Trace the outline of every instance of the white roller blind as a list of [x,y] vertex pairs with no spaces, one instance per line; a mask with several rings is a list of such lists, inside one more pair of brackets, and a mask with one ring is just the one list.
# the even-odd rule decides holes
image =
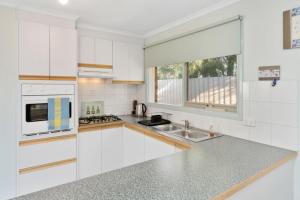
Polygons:
[[203,58],[212,58],[231,55],[237,55],[241,53],[241,21],[239,17],[237,19],[226,22],[220,25],[215,26],[201,30],[191,34],[164,42],[145,48],[145,67],[151,67],[185,62]]

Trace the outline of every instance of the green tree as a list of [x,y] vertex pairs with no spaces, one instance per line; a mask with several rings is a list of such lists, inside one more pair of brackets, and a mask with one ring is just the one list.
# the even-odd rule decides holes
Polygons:
[[230,76],[232,76],[235,74],[237,58],[234,54],[233,56],[228,56],[216,58],[207,59],[201,60],[197,60],[189,63],[189,78],[208,77]]
[[175,64],[173,65],[163,66],[157,67],[157,75],[159,80],[172,79],[179,79],[183,77],[183,69],[184,65],[182,64]]

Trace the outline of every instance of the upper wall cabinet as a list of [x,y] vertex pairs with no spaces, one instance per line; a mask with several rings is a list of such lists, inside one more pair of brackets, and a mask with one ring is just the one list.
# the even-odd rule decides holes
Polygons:
[[114,78],[113,83],[125,83],[140,84],[144,82],[144,55],[142,46],[140,45],[131,44],[119,42],[114,42],[113,49],[113,68]]
[[99,39],[96,39],[95,41],[96,59],[96,64],[111,65],[112,65],[113,59],[112,54],[113,50],[113,46],[112,41]]
[[77,68],[76,69],[77,63],[77,34],[76,30],[69,29],[65,28],[51,26],[50,29],[50,76],[76,76]]
[[143,82],[144,80],[144,53],[143,48],[139,45],[129,45],[129,80],[132,81],[139,81]]
[[79,61],[81,66],[96,66],[101,67],[102,65],[105,66],[112,66],[112,52],[113,50],[112,41],[96,38],[82,36],[79,40]]
[[113,51],[113,70],[114,80],[121,81],[128,81],[129,79],[129,45],[125,43],[118,42],[114,42]]
[[95,45],[94,38],[86,37],[80,37],[79,40],[79,61],[80,63],[89,64],[95,64]]
[[19,71],[20,75],[24,75],[49,76],[49,48],[50,50],[49,43],[49,25],[40,24],[31,22],[21,21],[19,24],[19,64],[20,66]]
[[70,28],[57,27],[52,25],[33,22],[25,21],[21,20],[19,23],[19,73],[21,81],[22,80],[76,80],[77,46],[77,30]]

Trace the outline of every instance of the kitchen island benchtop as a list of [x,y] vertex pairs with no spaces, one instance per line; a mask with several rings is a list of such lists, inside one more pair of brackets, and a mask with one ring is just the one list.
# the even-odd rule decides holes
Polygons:
[[[165,157],[145,162],[74,182],[66,184],[17,198],[16,200],[90,200],[111,199],[115,200],[132,199],[154,199],[169,200],[195,199],[199,200],[218,199],[225,199],[273,170],[296,157],[296,152],[286,150],[228,136],[221,137],[193,144],[191,149]],[[122,120],[128,123],[136,123],[138,119],[123,115]]]

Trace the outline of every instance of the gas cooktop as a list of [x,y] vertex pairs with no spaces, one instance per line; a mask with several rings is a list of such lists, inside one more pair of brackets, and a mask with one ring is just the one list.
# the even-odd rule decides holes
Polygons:
[[97,124],[107,123],[111,122],[120,121],[122,120],[118,117],[114,115],[104,115],[102,116],[97,116],[85,117],[79,118],[79,123],[80,125]]

